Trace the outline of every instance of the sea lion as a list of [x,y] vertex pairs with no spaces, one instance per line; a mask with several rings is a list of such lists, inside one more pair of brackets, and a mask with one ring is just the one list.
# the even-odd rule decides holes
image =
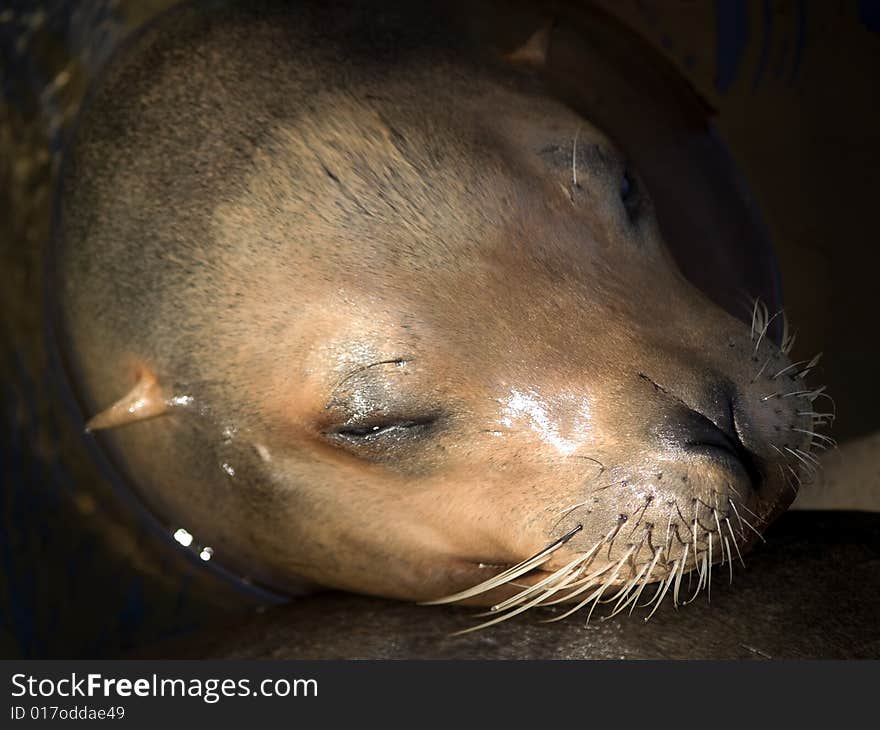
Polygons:
[[111,71],[87,107],[62,175],[55,279],[65,356],[95,430],[148,503],[213,556],[263,584],[291,593],[322,586],[409,600],[459,600],[496,606],[497,621],[543,602],[568,601],[574,610],[606,600],[618,611],[645,601],[685,600],[681,576],[697,568],[696,592],[710,587],[713,563],[732,563],[790,502],[825,438],[815,431],[832,417],[816,405],[823,392],[803,383],[816,360],[792,364],[788,330],[777,344],[768,334],[774,315],[756,302],[746,324],[713,304],[678,272],[660,236],[648,195],[609,138],[546,91],[538,78],[517,64],[540,60],[540,38],[505,62],[455,42],[442,11],[429,5],[354,3],[291,6],[269,3],[180,16],[143,38]]

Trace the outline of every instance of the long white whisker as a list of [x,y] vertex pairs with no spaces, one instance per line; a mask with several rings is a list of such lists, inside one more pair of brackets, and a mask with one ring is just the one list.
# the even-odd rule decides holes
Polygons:
[[761,367],[752,378],[751,383],[755,383],[764,371],[772,359],[772,355],[766,359],[764,363]]
[[569,574],[576,566],[582,566],[584,562],[588,557],[584,555],[578,555],[577,557],[564,566],[540,581],[529,587],[512,597],[492,606],[487,614],[479,614],[484,615],[494,614],[521,603],[531,595],[540,591],[550,584],[558,582]]
[[811,476],[815,476],[817,472],[816,466],[805,458],[803,454],[800,450],[793,450],[789,447],[784,447],[785,451],[786,451],[798,459]]
[[809,360],[805,359],[792,363],[779,371],[770,377],[771,380],[774,380],[785,373],[802,365],[806,365],[805,369],[799,374],[802,378],[804,374],[817,365],[822,356],[821,352],[813,358]]
[[491,590],[520,576],[541,565],[549,560],[553,553],[564,546],[576,533],[583,529],[582,524],[577,526],[540,552],[495,576],[469,589],[438,599],[421,603],[421,605],[437,605],[455,602],[469,598]]
[[567,585],[567,589],[573,591],[566,594],[557,599],[543,603],[544,606],[550,606],[569,601],[575,597],[594,587],[598,577],[612,569],[614,564],[606,564],[605,566],[597,570],[585,577],[578,579]]
[[672,584],[674,579],[676,568],[675,562],[672,569],[664,582],[664,587],[652,610],[644,620],[647,622],[654,614],[661,604],[669,588]]
[[743,523],[742,518],[739,513],[733,500],[728,499],[728,501],[734,511],[739,523],[740,527],[740,531],[743,538],[745,538],[745,533],[743,527]]
[[[646,586],[651,583],[651,576],[658,561],[663,552],[662,550],[657,550],[655,557],[648,572],[635,595],[631,600],[627,602],[632,604],[630,608],[630,616],[638,604],[638,600]],[[625,608],[626,604],[622,607]]]
[[679,594],[680,586],[684,571],[684,567],[688,557],[689,545],[685,544],[679,567],[678,574],[675,581],[675,585],[673,593],[673,605],[677,608],[679,604]]
[[765,539],[761,533],[750,524],[747,520],[743,519],[743,521],[747,527],[753,531],[762,541],[766,543]]
[[682,604],[685,605],[694,601],[702,589],[704,584],[706,572],[706,550],[698,554],[695,548],[695,564],[698,576],[697,585],[695,591],[689,599]]
[[627,585],[627,590],[620,598],[612,611],[606,618],[612,617],[625,608],[638,598],[645,583],[642,581],[640,590],[633,596],[629,595],[633,588],[638,584],[649,569],[651,573],[662,551],[657,550],[654,558],[650,563],[646,563],[642,569]]
[[757,354],[761,343],[763,339],[766,335],[769,330],[769,328],[774,319],[781,314],[781,310],[773,315],[765,322],[759,337],[758,338],[754,348],[754,353]]
[[757,321],[758,317],[758,312],[760,303],[760,299],[756,298],[753,307],[751,324],[750,341],[754,341]]
[[[625,563],[630,557],[635,549],[634,545],[620,560],[617,564],[611,576],[602,583],[597,590],[573,608],[557,617],[545,621],[548,623],[558,621],[567,617],[578,611],[591,601],[595,600],[587,620],[588,621],[596,604],[603,593],[611,583],[613,583]],[[572,596],[566,596],[567,599]],[[544,605],[551,605],[549,603]]]
[[[719,537],[721,534],[721,529],[720,522],[718,516],[717,509],[712,509],[713,515],[718,531]],[[722,567],[724,564],[725,559],[723,549],[722,554],[721,563]]]
[[710,532],[708,535],[709,548],[708,546],[707,572],[708,576],[707,581],[707,601],[711,603],[711,590],[712,568],[713,563],[712,558],[713,539],[714,535]]
[[732,584],[733,578],[733,568],[732,555],[729,542],[726,536],[722,536],[723,544],[726,549],[728,557],[729,577],[729,584]]
[[833,438],[817,432],[805,429],[795,428],[790,428],[791,431],[799,432],[808,435],[812,438],[822,440],[834,448],[838,447],[837,441]]
[[739,559],[744,569],[746,567],[735,536],[729,518],[725,518],[726,523],[733,542],[735,548],[738,554]]
[[559,587],[553,586],[543,593],[514,609],[483,623],[454,632],[449,635],[454,636],[462,635],[483,629],[496,624],[507,620],[519,614],[524,612],[537,605],[548,596],[560,589]]

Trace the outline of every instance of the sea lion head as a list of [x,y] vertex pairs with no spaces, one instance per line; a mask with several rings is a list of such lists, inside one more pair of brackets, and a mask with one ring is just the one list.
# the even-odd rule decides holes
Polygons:
[[[597,599],[614,586],[625,607],[652,581],[665,591],[696,566],[705,585],[712,562],[731,562],[792,499],[802,472],[813,469],[817,392],[802,381],[815,362],[792,364],[788,333],[779,345],[767,335],[772,316],[758,303],[746,323],[719,308],[680,275],[661,238],[648,195],[625,159],[603,133],[547,94],[527,75],[442,58],[405,66],[346,65],[332,85],[322,80],[333,53],[300,67],[290,59],[270,79],[260,71],[258,48],[292,42],[276,25],[256,22],[248,28],[248,52],[228,52],[240,31],[220,23],[185,40],[186,55],[155,43],[136,64],[124,67],[91,106],[63,186],[59,287],[70,358],[95,430],[116,425],[101,436],[144,498],[171,524],[184,526],[220,560],[262,583],[293,592],[306,583],[423,602],[443,596],[493,603],[515,591],[508,581],[527,581],[510,604],[520,609],[537,599]],[[212,58],[211,75],[198,72],[205,58]]]

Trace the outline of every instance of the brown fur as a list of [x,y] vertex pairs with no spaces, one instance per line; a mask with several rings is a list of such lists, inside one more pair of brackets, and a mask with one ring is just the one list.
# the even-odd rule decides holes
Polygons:
[[[192,397],[192,406],[109,433],[108,443],[149,503],[241,572],[290,591],[311,583],[400,598],[435,598],[498,571],[477,564],[515,564],[580,523],[584,527],[546,567],[556,568],[604,539],[595,565],[631,556],[619,585],[665,549],[652,580],[667,576],[688,543],[703,552],[719,512],[733,521],[732,498],[757,515],[759,529],[791,500],[777,449],[809,442],[789,427],[810,428],[797,377],[777,383],[769,377],[789,363],[777,347],[716,307],[680,277],[665,251],[647,198],[634,191],[625,206],[619,193],[627,163],[599,131],[547,95],[532,76],[450,44],[455,29],[422,7],[352,4],[348,11],[262,9],[179,15],[116,67],[90,106],[65,176],[60,271],[71,364],[81,373],[88,410],[101,410],[128,390],[141,370],[155,375],[168,395]],[[744,471],[689,450],[691,434],[709,422],[737,437],[763,477],[754,492]],[[391,432],[375,438],[348,437],[345,428],[390,423]],[[745,547],[752,538],[740,524],[737,542]]]

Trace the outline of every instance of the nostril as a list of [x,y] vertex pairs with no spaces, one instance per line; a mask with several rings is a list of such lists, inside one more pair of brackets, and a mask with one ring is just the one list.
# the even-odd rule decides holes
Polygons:
[[691,411],[685,421],[683,432],[683,442],[685,446],[711,446],[737,453],[738,438],[720,427],[710,419],[695,411]]
[[700,453],[720,461],[733,462],[747,473],[753,489],[758,490],[763,480],[763,475],[753,454],[745,445],[743,437],[742,409],[738,405],[737,390],[733,384],[720,381],[712,388],[702,393],[698,406],[671,392],[645,373],[639,371],[638,376],[648,382],[657,390],[678,403],[680,409],[672,419],[662,426],[663,438],[670,438],[675,445],[693,453]]
[[721,460],[735,459],[745,470],[754,488],[758,488],[762,480],[761,473],[751,453],[744,445],[739,434],[733,401],[729,400],[719,418],[712,420],[698,411],[690,410],[683,414],[681,423],[680,442],[687,451],[702,454]]

